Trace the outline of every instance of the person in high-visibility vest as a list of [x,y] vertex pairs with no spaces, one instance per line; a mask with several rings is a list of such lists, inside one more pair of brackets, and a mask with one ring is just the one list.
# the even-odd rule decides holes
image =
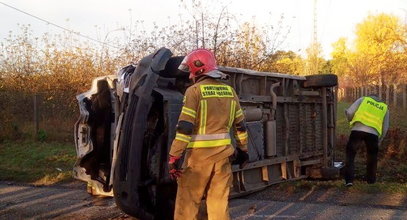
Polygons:
[[[177,126],[175,138],[172,143],[169,155],[169,172],[172,178],[177,178],[178,187],[174,215],[174,220],[184,220],[197,219],[198,212],[202,198],[206,195],[208,219],[218,219],[225,220],[230,219],[228,207],[228,198],[232,180],[231,164],[228,158],[235,152],[230,135],[234,135],[236,142],[239,161],[242,169],[247,162],[249,157],[247,151],[248,136],[244,120],[244,115],[239,103],[238,97],[232,87],[219,81],[228,76],[217,69],[215,57],[211,51],[204,49],[197,49],[188,54],[181,63],[179,69],[190,73],[190,79],[195,83],[186,90],[182,109]],[[185,151],[184,162],[181,169],[178,161]]]
[[357,143],[364,140],[367,150],[367,162],[366,175],[365,179],[367,183],[372,184],[376,182],[377,160],[379,146],[386,134],[389,127],[389,115],[388,106],[375,95],[371,95],[362,97],[356,100],[349,108],[344,111],[350,124],[351,132],[346,148],[345,185],[348,186],[352,186],[354,178],[354,160],[357,150]]

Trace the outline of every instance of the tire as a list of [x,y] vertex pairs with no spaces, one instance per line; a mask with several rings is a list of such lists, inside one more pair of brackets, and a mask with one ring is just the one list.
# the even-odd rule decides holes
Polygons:
[[338,79],[337,75],[331,74],[323,74],[319,75],[312,75],[306,76],[306,80],[304,83],[304,87],[308,88],[309,87],[330,87],[337,86],[338,84]]

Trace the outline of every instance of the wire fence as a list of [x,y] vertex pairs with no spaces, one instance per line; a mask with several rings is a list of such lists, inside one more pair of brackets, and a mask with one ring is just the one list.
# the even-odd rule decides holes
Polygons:
[[407,84],[402,84],[400,85],[391,85],[377,86],[355,87],[344,87],[338,89],[338,99],[344,101],[353,102],[358,98],[362,96],[372,95],[376,95],[389,105],[397,108],[401,108],[405,110],[407,109]]
[[[34,93],[24,93],[13,91],[0,91],[0,140],[11,139],[31,138],[52,141],[69,141],[73,140],[73,126],[79,116],[79,111],[75,97],[76,94],[56,93],[48,94],[45,92],[33,94]],[[393,86],[384,86],[380,88],[379,86],[359,87],[344,87],[338,89],[338,95],[339,101],[353,102],[359,97],[373,94],[378,96],[393,108],[407,110],[407,84]]]
[[60,141],[71,141],[73,138],[73,126],[79,115],[78,107],[74,103],[75,96],[73,95],[67,98],[68,94],[62,94],[58,96],[46,94],[46,93],[31,94],[9,91],[0,91],[0,140],[11,139],[32,138],[41,140]]

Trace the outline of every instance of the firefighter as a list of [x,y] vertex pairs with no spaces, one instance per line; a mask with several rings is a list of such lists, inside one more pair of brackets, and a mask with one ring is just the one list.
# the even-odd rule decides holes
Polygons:
[[[202,198],[206,195],[208,219],[230,219],[228,207],[228,199],[232,178],[231,164],[228,158],[236,151],[231,143],[231,133],[235,136],[239,161],[242,168],[248,161],[247,146],[248,135],[245,126],[243,112],[240,106],[238,98],[233,88],[219,81],[221,79],[226,79],[227,75],[218,70],[215,58],[211,51],[204,49],[198,49],[189,53],[182,62],[179,69],[190,73],[189,77],[194,84],[186,90],[182,109],[176,129],[176,134],[169,153],[169,172],[172,178],[177,178],[178,186],[174,216],[175,220],[185,220],[196,219]],[[184,162],[181,168],[178,161],[185,152]]]
[[345,186],[352,186],[354,178],[354,160],[357,149],[357,142],[364,141],[366,146],[367,152],[366,178],[367,184],[372,184],[376,182],[377,159],[378,153],[378,147],[386,134],[389,126],[389,115],[388,106],[375,95],[371,95],[369,96],[361,97],[352,104],[349,108],[344,110],[351,127],[351,133],[346,148]]

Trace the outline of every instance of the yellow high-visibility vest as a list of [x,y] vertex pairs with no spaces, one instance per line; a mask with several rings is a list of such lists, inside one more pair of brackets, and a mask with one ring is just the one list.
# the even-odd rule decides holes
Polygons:
[[384,118],[386,114],[388,107],[385,103],[376,101],[372,98],[368,97],[364,97],[361,104],[359,106],[351,122],[350,123],[350,127],[351,125],[352,127],[355,122],[359,122],[365,125],[373,128],[376,129],[379,134],[380,137],[382,133],[382,127]]

